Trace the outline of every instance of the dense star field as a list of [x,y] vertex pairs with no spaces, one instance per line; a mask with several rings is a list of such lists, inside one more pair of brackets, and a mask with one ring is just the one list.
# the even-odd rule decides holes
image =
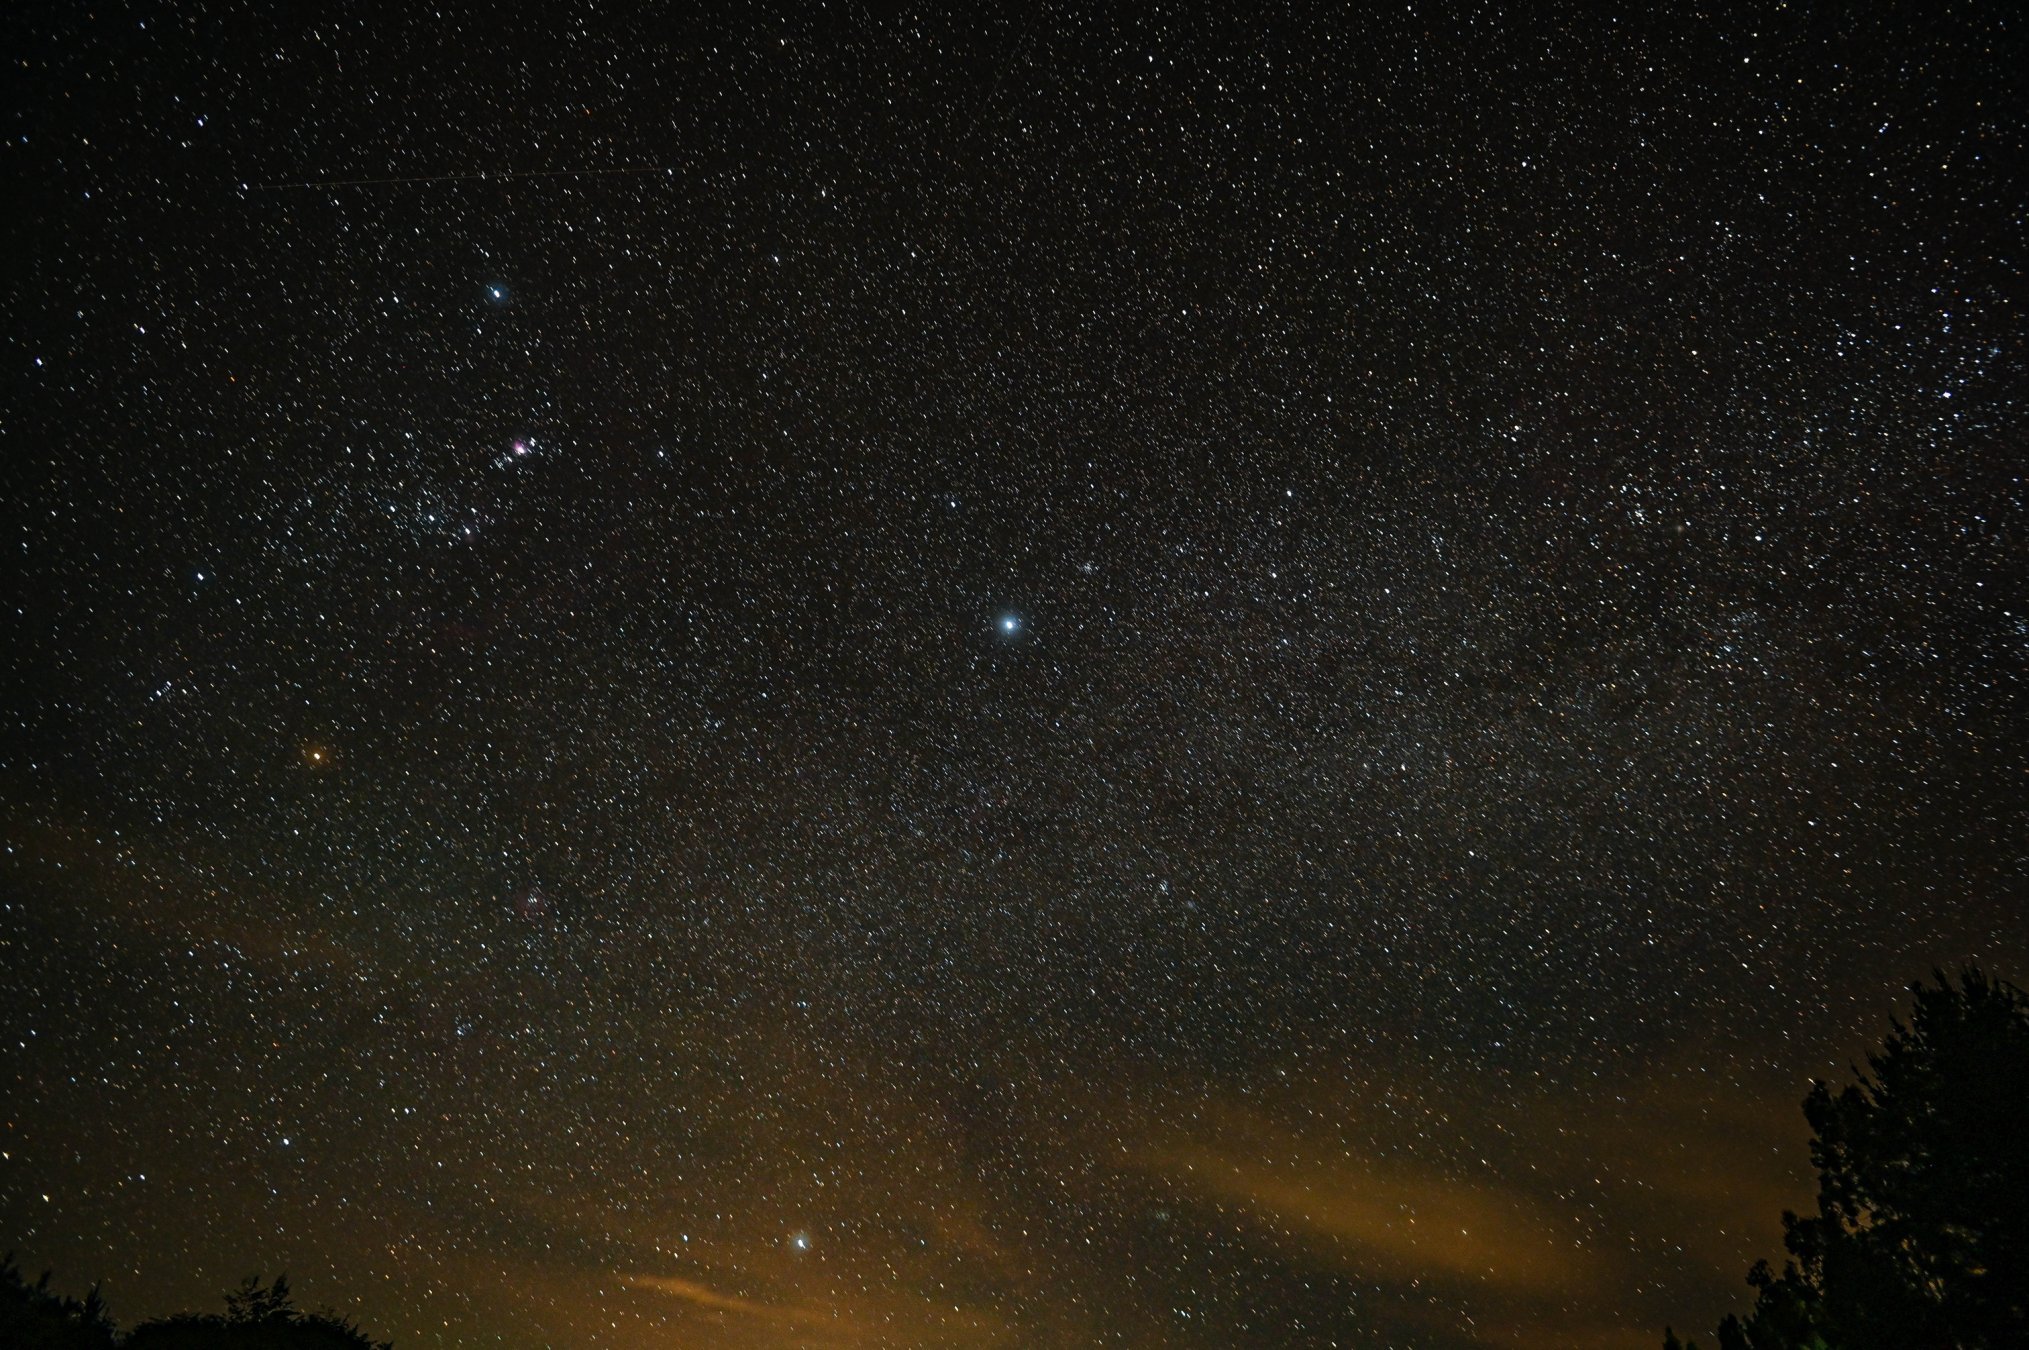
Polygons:
[[687,6],[450,10],[195,3],[10,6],[6,31],[3,465],[13,553],[0,776],[0,1243],[72,1292],[100,1279],[121,1321],[203,1306],[249,1271],[276,1272],[403,1346],[1646,1346],[1747,1302],[1741,1275],[1812,1192],[1798,1099],[1882,1032],[1906,982],[1940,964],[2029,976],[2024,828],[2023,41],[2006,5],[1776,6],[1733,16],[1391,6],[1336,18],[1006,13],[692,17]]

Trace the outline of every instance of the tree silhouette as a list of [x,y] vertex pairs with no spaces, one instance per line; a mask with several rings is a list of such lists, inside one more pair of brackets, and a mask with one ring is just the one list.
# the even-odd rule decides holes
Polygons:
[[184,1314],[145,1323],[135,1328],[123,1343],[131,1350],[390,1350],[390,1342],[374,1342],[353,1323],[330,1312],[306,1313],[294,1307],[285,1274],[264,1287],[257,1276],[249,1276],[237,1290],[226,1294],[227,1312],[224,1316]]
[[59,1296],[49,1289],[50,1274],[45,1272],[37,1283],[27,1283],[11,1255],[0,1261],[0,1350],[114,1350],[121,1346],[143,1350],[391,1350],[390,1342],[374,1342],[351,1321],[328,1311],[307,1314],[294,1306],[286,1275],[265,1286],[253,1275],[226,1296],[227,1314],[182,1314],[144,1323],[122,1339],[95,1286],[83,1300]]
[[116,1343],[116,1332],[95,1285],[83,1300],[57,1295],[49,1289],[50,1273],[46,1271],[34,1285],[25,1281],[11,1254],[0,1262],[0,1346],[17,1347],[21,1350],[110,1350]]
[[[1912,985],[1916,1003],[1908,1026],[1895,1019],[1881,1052],[1836,1096],[1825,1082],[1815,1083],[1803,1106],[1814,1133],[1810,1154],[1820,1176],[1816,1216],[1783,1215],[1788,1260],[1779,1276],[1759,1261],[1747,1277],[1757,1301],[1745,1320],[1730,1315],[1716,1330],[1721,1350],[1998,1350],[2029,1346],[2029,1001],[2020,989],[1968,969],[1956,987],[1939,971],[1936,986]],[[1672,1334],[1666,1332],[1665,1350],[1693,1350]]]

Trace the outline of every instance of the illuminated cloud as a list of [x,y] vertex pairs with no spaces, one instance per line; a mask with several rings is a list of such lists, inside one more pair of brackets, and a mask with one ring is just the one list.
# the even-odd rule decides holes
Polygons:
[[816,1326],[834,1325],[838,1320],[837,1315],[817,1306],[779,1305],[723,1292],[699,1281],[671,1275],[634,1274],[622,1276],[624,1282],[635,1287],[650,1289],[681,1299],[702,1309],[775,1323]]

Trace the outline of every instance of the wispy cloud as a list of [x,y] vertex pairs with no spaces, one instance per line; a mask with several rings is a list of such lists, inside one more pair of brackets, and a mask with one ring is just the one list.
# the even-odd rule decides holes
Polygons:
[[[1149,1158],[1146,1165],[1211,1197],[1243,1207],[1261,1218],[1329,1249],[1366,1273],[1401,1278],[1450,1277],[1495,1289],[1533,1293],[1574,1291],[1587,1282],[1588,1263],[1548,1214],[1526,1196],[1500,1184],[1459,1179],[1436,1172],[1390,1168],[1368,1159],[1306,1157],[1293,1139],[1284,1148],[1235,1155],[1204,1147],[1176,1147]],[[1276,1164],[1257,1160],[1265,1156],[1286,1159]]]
[[[676,1297],[703,1309],[774,1323],[809,1325],[837,1325],[840,1319],[835,1311],[813,1305],[777,1304],[724,1292],[702,1282],[673,1275],[629,1274],[622,1277],[624,1282],[634,1287],[649,1289]],[[838,1330],[850,1330],[849,1326],[837,1326]]]

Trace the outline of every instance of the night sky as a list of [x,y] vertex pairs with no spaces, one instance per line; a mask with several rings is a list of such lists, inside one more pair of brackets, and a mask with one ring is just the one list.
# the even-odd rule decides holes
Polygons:
[[1648,1346],[1748,1301],[1742,1275],[1812,1188],[1799,1102],[1812,1075],[1839,1075],[1934,964],[2029,975],[2025,723],[2023,39],[2005,4],[1777,5],[1735,15],[1390,6],[1334,18],[1038,8],[902,17],[848,3],[800,17],[693,17],[688,6],[308,7],[239,3],[9,5],[0,223],[0,469],[11,524],[0,798],[0,1243],[70,1293],[100,1279],[121,1321],[203,1306],[258,1269],[407,1346]]

